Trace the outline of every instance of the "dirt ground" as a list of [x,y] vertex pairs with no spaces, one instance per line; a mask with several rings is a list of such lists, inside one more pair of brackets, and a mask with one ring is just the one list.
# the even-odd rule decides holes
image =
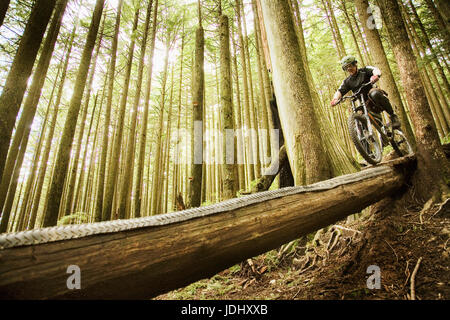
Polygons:
[[[398,199],[386,199],[366,209],[358,219],[342,221],[315,234],[248,260],[223,271],[211,278],[202,280],[180,289],[158,296],[156,300],[175,300],[182,299],[203,300],[207,299],[220,300],[249,300],[256,299],[307,300],[373,299],[392,300],[411,299],[412,295],[418,300],[450,300],[450,241],[450,199],[440,203],[428,204],[424,206],[412,205]],[[376,273],[368,266],[379,266],[380,288],[374,288]]]

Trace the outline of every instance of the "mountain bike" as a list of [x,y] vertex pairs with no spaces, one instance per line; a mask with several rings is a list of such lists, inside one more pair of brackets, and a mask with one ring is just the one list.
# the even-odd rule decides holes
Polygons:
[[392,146],[398,156],[405,156],[414,153],[411,145],[402,131],[396,128],[394,130],[391,125],[384,123],[381,113],[376,113],[368,110],[367,105],[361,90],[372,83],[369,82],[362,85],[358,91],[352,95],[345,96],[338,101],[336,105],[346,100],[351,100],[351,113],[348,119],[348,127],[351,139],[357,150],[368,163],[375,165],[381,162],[383,154],[384,147],[388,145]]

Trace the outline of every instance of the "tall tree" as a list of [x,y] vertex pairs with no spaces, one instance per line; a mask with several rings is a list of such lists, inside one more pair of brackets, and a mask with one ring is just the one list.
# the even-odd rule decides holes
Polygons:
[[138,76],[136,82],[136,89],[133,104],[130,129],[128,137],[129,142],[127,147],[125,163],[125,171],[123,180],[122,189],[119,200],[119,218],[123,219],[128,211],[129,213],[131,209],[131,194],[133,183],[133,175],[135,147],[135,138],[138,115],[138,107],[140,102],[145,55],[151,14],[152,4],[152,0],[150,0],[148,4],[147,9],[144,27],[144,32],[141,40],[140,49],[140,54],[138,68]]
[[199,25],[196,31],[195,40],[195,51],[194,74],[192,93],[193,113],[193,120],[194,134],[192,138],[193,157],[192,160],[191,181],[191,185],[189,207],[199,207],[201,204],[203,167],[203,121],[204,93],[204,30],[202,25],[201,6],[201,1],[199,0],[198,3],[198,12]]
[[403,23],[400,9],[397,0],[380,0],[379,2],[389,33],[390,42],[399,68],[401,80],[403,84],[410,109],[411,109],[411,119],[414,126],[417,145],[417,171],[415,175],[415,180],[416,195],[424,200],[435,196],[439,196],[444,192],[448,192],[448,188],[446,184],[450,179],[450,169],[441,145],[425,94],[424,89],[419,81],[420,77],[419,71],[408,37],[405,26]]
[[245,44],[242,28],[241,14],[240,5],[240,0],[236,0],[236,14],[237,26],[240,54],[240,59],[242,68],[243,90],[243,96],[244,100],[242,112],[243,116],[243,121],[245,153],[246,157],[247,183],[250,184],[250,182],[254,180],[255,176],[254,172],[255,162],[253,150],[252,127],[251,115],[250,111],[251,107],[250,98],[250,90],[247,69],[247,62]]
[[[447,21],[445,21],[442,15],[438,9],[436,7],[432,0],[424,0],[426,6],[433,16],[438,26],[438,30],[441,35],[444,42],[444,43],[443,47],[446,53],[447,57],[447,59],[450,54],[450,21],[448,21],[449,13],[444,11],[445,14],[446,12],[447,17]],[[439,1],[440,5],[445,6],[448,10],[449,6],[450,5],[444,5],[442,4],[446,1]]]
[[337,51],[340,58],[341,58],[347,55],[346,50],[344,45],[339,27],[337,23],[335,15],[330,2],[329,0],[321,0],[323,8],[325,11],[330,28],[332,32],[333,38],[335,42]]
[[11,137],[19,110],[21,104],[27,87],[27,82],[30,75],[41,43],[48,23],[54,8],[56,0],[40,0],[35,2],[29,19],[26,26],[17,51],[7,76],[3,90],[0,96],[0,179],[3,173]]
[[241,111],[242,110],[241,103],[240,95],[239,76],[239,71],[238,73],[236,46],[235,42],[234,37],[232,37],[233,49],[233,67],[235,78],[234,83],[236,87],[236,93],[235,118],[236,142],[236,157],[238,172],[239,190],[245,189],[245,177],[244,158],[245,150],[243,134],[242,126]]
[[3,175],[1,179],[0,190],[0,207],[3,207],[4,201],[12,176],[14,165],[20,170],[22,164],[16,161],[17,155],[20,147],[26,149],[29,136],[25,136],[25,131],[31,127],[41,95],[41,91],[45,81],[50,62],[54,49],[61,25],[61,23],[67,4],[68,0],[60,0],[57,5],[54,16],[51,23],[48,34],[45,39],[41,55],[40,56],[27,97],[25,100],[22,112],[16,128],[13,140],[10,148],[8,154]]
[[137,173],[135,190],[134,215],[136,217],[140,217],[141,213],[142,199],[144,198],[143,187],[143,182],[144,164],[146,144],[147,140],[148,118],[150,99],[153,69],[153,60],[157,28],[158,4],[158,0],[156,0],[154,7],[152,21],[152,29],[149,58],[147,73],[147,79],[144,103],[144,110],[142,120],[139,142],[139,155],[137,167]]
[[82,55],[79,69],[77,75],[72,97],[69,104],[69,108],[60,143],[55,167],[49,192],[47,207],[47,211],[44,220],[44,227],[53,226],[57,223],[65,179],[67,175],[70,156],[76,125],[88,74],[91,59],[101,19],[105,0],[97,0],[91,22],[85,46]]
[[[418,35],[414,28],[414,32],[416,35],[417,41],[420,41],[424,52],[425,58],[433,63],[437,72],[441,78],[444,89],[447,94],[450,94],[450,86],[447,78],[445,74],[444,70],[439,61],[438,56],[442,56],[441,57],[445,63],[445,59],[440,53],[440,51],[433,47],[423,24],[420,18],[412,1],[409,0],[408,3],[413,15],[412,16],[412,20],[418,25],[422,35],[421,39]],[[407,6],[403,4],[403,10],[407,11]],[[413,25],[411,21],[411,26],[413,29]],[[436,89],[440,90],[440,86]],[[411,20],[408,16],[407,19]],[[426,53],[429,52],[429,54]]]
[[[119,112],[117,122],[116,132],[114,136],[114,143],[112,147],[112,154],[110,163],[107,182],[105,188],[105,196],[103,206],[102,220],[107,221],[111,219],[113,211],[113,206],[114,192],[118,180],[120,155],[122,147],[122,139],[124,127],[126,107],[127,103],[131,71],[135,47],[135,37],[131,37],[131,41],[128,52],[126,69],[125,73],[124,82],[122,89],[122,94],[120,102]],[[138,3],[135,11],[132,31],[133,35],[137,29],[139,17],[139,5]]]
[[296,22],[300,51],[305,69],[305,74],[309,88],[309,91],[314,103],[313,109],[320,128],[320,136],[327,154],[330,170],[334,176],[342,175],[348,173],[353,172],[359,167],[350,156],[343,145],[342,145],[332,129],[332,126],[326,115],[326,111],[324,106],[321,102],[319,97],[317,91],[308,62],[307,55],[307,51],[299,8],[296,4],[296,1],[292,1],[295,15],[294,16],[294,21]]
[[219,19],[220,27],[220,63],[221,79],[220,83],[221,87],[220,93],[221,109],[223,116],[223,120],[225,133],[224,146],[224,164],[223,168],[224,180],[224,199],[229,199],[234,197],[236,193],[235,187],[234,164],[234,128],[233,107],[231,93],[232,88],[231,75],[231,70],[230,43],[228,17],[225,15],[221,15]]
[[[296,33],[290,6],[285,0],[263,0],[261,2],[273,69],[273,80],[276,97],[279,108],[280,118],[284,133],[289,161],[293,172],[294,180],[296,185],[307,184],[323,180],[330,177],[327,159],[320,139],[318,122],[312,109],[313,102],[305,75],[305,67],[300,52],[299,42]],[[302,172],[305,168],[305,179],[302,178]],[[300,164],[304,162],[304,169]],[[301,155],[299,152],[301,147]]]
[[[374,65],[382,71],[381,83],[382,87],[386,90],[391,101],[394,109],[401,119],[402,125],[405,129],[406,134],[409,141],[414,142],[414,135],[411,127],[409,123],[405,108],[402,101],[398,88],[395,81],[379,34],[376,28],[370,28],[367,23],[361,23],[367,40],[369,48],[372,54]],[[355,0],[355,4],[359,17],[364,21],[369,21],[369,5],[368,0]]]
[[[72,167],[69,173],[67,185],[67,193],[65,201],[65,208],[63,212],[66,215],[70,215],[73,205],[74,200],[73,197],[75,193],[75,186],[79,164],[81,149],[82,144],[83,140],[86,122],[87,117],[89,109],[91,93],[93,88],[93,82],[97,67],[97,61],[101,46],[102,43],[104,27],[106,15],[104,15],[102,26],[100,30],[100,35],[99,35],[92,64],[90,68],[88,80],[86,86],[86,92],[84,106],[82,109],[82,115],[81,120],[78,131],[78,138],[76,142],[76,147],[72,163]],[[97,94],[95,98],[97,100]]]
[[171,40],[171,36],[169,32],[166,39],[166,50],[165,54],[163,76],[161,88],[160,108],[157,133],[156,140],[156,147],[154,159],[155,163],[153,170],[152,190],[151,199],[151,215],[156,214],[158,211],[160,195],[157,191],[159,189],[161,178],[162,154],[162,147],[164,123],[164,117],[166,94],[166,89],[168,73],[168,63],[170,48]]
[[97,186],[97,194],[94,218],[96,222],[102,221],[102,215],[105,185],[106,165],[109,140],[109,130],[111,119],[111,113],[114,87],[117,51],[122,8],[123,4],[123,0],[119,0],[118,4],[113,37],[110,54],[110,60],[108,68],[108,88],[107,103],[105,113],[105,117],[103,129],[102,148],[99,167],[99,180]]
[[53,105],[53,112],[50,121],[49,130],[42,157],[42,164],[40,168],[36,184],[36,191],[34,196],[30,219],[29,222],[29,228],[34,228],[36,220],[42,193],[45,176],[47,171],[47,167],[53,140],[54,134],[56,127],[57,117],[63,93],[64,86],[68,70],[69,61],[79,20],[77,17],[67,44],[67,48],[62,68],[62,74],[58,84],[58,91],[56,99]]

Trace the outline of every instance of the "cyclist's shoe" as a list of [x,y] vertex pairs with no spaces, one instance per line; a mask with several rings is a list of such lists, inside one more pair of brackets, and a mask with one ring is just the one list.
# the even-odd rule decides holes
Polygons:
[[401,127],[401,123],[397,115],[393,114],[391,116],[390,114],[391,125],[393,129],[399,129]]

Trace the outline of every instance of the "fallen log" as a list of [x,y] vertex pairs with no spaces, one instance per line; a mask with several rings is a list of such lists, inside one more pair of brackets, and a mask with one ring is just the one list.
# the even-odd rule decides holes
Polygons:
[[[405,182],[405,166],[413,160],[410,156],[390,166],[386,165],[367,169],[359,173],[342,176],[308,186],[294,187],[259,193],[236,199],[232,199],[215,205],[144,218],[50,228],[0,235],[0,299],[138,299],[149,298],[213,275],[241,261],[268,251],[299,237],[334,223],[398,191]],[[67,284],[72,264],[79,267],[81,289],[69,289]]]

